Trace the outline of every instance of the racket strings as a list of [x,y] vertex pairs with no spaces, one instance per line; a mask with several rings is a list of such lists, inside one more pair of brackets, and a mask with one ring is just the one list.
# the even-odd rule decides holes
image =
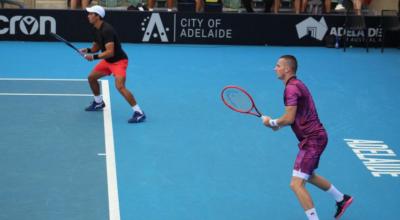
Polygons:
[[231,88],[225,90],[223,96],[224,94],[224,99],[227,104],[238,111],[245,112],[247,112],[251,110],[253,106],[253,104],[250,98],[248,95],[237,89]]

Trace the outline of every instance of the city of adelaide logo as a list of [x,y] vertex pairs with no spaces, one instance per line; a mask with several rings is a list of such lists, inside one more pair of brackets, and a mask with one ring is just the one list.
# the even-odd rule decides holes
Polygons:
[[229,24],[227,26],[221,18],[207,18],[196,16],[193,17],[184,15],[152,13],[151,15],[146,15],[141,22],[140,27],[143,33],[142,42],[158,41],[163,43],[174,42],[182,40],[193,39],[232,39],[232,30]]
[[318,21],[311,17],[310,17],[296,25],[296,28],[299,39],[309,35],[313,38],[322,41],[325,35],[328,30],[328,27],[326,23],[324,18],[322,17],[320,21]]
[[178,34],[177,32],[179,38],[187,38],[212,39],[210,38],[217,39],[232,39],[232,30],[228,25],[224,25],[222,18],[211,18],[189,17],[183,17],[178,20],[177,26],[178,24]]
[[[144,33],[142,40],[142,42],[149,42],[151,37],[156,38],[160,37],[161,42],[169,42],[168,37],[166,32],[170,31],[170,28],[168,27],[165,28],[163,24],[159,13],[152,13],[151,16],[147,16],[143,21],[141,24],[141,29]],[[157,30],[157,32],[154,31],[155,27]]]

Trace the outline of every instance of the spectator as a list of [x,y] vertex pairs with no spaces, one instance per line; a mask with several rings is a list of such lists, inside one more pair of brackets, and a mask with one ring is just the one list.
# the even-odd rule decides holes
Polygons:
[[[279,5],[280,4],[280,0],[264,0],[265,6],[264,12],[271,12],[271,8],[275,1],[275,5]],[[252,0],[242,0],[242,3],[245,8],[247,12],[254,12],[254,9],[252,7]],[[275,13],[277,13],[277,9],[276,11],[274,10]],[[274,8],[275,10],[275,7]],[[279,7],[278,8],[279,10]]]
[[281,0],[274,0],[273,7],[274,12],[276,15],[279,11],[280,6],[281,8]]
[[[308,0],[295,0],[295,10],[297,14],[306,12],[306,9],[308,4]],[[321,0],[324,1],[324,8],[326,13],[330,13],[331,9],[331,0]]]
[[[153,11],[154,10],[155,0],[148,0],[148,9],[149,11]],[[173,0],[167,0],[167,8],[168,12],[172,12],[173,4]],[[196,0],[197,3],[198,0]],[[197,9],[197,6],[196,7]]]
[[341,11],[345,11],[345,8],[343,4],[343,0],[339,0],[338,3],[335,8],[335,11],[339,11],[340,12]]
[[195,0],[195,8],[196,12],[201,12],[204,8],[204,0]]
[[70,0],[70,7],[71,9],[75,9],[82,8],[83,9],[88,7],[91,1],[89,0]]
[[368,4],[372,1],[368,0],[340,0],[335,8],[335,12],[336,11],[353,10],[357,12],[357,13],[361,12],[363,4],[363,3],[367,3]]
[[354,11],[360,11],[362,9],[363,1],[364,0],[351,0],[353,1],[353,5]]

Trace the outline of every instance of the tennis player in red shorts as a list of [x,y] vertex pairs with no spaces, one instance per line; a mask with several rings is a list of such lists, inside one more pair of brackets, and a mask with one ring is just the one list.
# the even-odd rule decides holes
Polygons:
[[311,197],[304,185],[308,182],[329,193],[336,201],[338,207],[334,216],[337,220],[343,215],[346,209],[353,201],[353,197],[342,193],[332,184],[327,180],[321,176],[316,174],[315,171],[318,167],[320,158],[328,142],[328,137],[325,129],[319,119],[315,105],[312,96],[304,83],[296,78],[297,65],[297,61],[295,57],[291,55],[283,55],[278,61],[275,67],[275,71],[278,77],[285,85],[284,97],[285,113],[279,119],[272,119],[268,116],[262,116],[263,124],[271,128],[275,131],[284,126],[290,125],[292,129],[299,141],[299,150],[295,162],[290,185],[297,197],[309,220],[319,220],[318,216]]
[[101,110],[106,106],[100,94],[100,89],[98,79],[113,74],[115,79],[115,86],[121,94],[131,106],[133,110],[133,116],[127,121],[130,123],[136,123],[143,122],[146,117],[144,113],[139,106],[131,92],[125,87],[126,77],[126,72],[128,65],[128,58],[126,54],[123,50],[119,39],[113,27],[102,19],[105,17],[105,11],[103,7],[97,5],[86,9],[88,13],[88,19],[90,24],[93,25],[95,34],[93,43],[91,48],[87,48],[81,49],[81,52],[85,54],[85,58],[89,61],[100,59],[102,60],[97,64],[88,77],[90,87],[94,95],[94,99],[90,106],[85,109],[87,111],[97,111]]

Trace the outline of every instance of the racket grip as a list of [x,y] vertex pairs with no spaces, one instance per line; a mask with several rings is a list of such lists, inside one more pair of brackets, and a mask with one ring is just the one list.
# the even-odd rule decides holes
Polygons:
[[264,121],[267,117],[268,116],[262,115],[260,117],[263,123],[264,123]]
[[263,121],[266,117],[265,115],[264,115],[262,115],[260,116]]

